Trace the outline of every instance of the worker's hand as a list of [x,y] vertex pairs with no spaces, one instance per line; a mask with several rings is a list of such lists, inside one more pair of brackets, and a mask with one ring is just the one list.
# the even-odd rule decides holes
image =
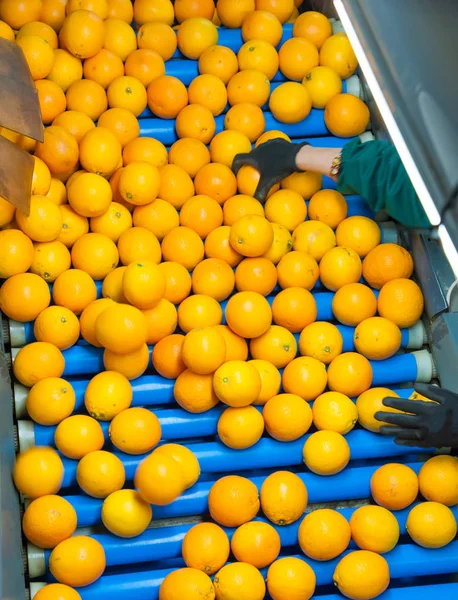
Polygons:
[[379,411],[375,413],[375,419],[391,424],[380,427],[380,433],[395,436],[395,443],[407,446],[414,446],[426,448],[433,447],[458,447],[458,394],[429,384],[417,384],[414,389],[420,394],[428,398],[431,402],[417,400],[387,397],[383,399],[383,405],[392,408],[399,410],[409,414],[401,414]]
[[259,171],[261,176],[256,190],[253,196],[260,201],[264,202],[272,186],[293,173],[300,171],[296,162],[296,157],[301,148],[308,143],[294,144],[282,139],[274,139],[266,142],[260,145],[249,153],[235,155],[232,165],[232,169],[236,175],[243,165],[250,165]]

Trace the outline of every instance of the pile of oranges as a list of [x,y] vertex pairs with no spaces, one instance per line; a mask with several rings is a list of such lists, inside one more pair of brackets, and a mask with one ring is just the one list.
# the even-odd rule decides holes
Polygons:
[[[59,583],[46,586],[34,597],[38,600],[79,600],[77,589],[101,577],[106,565],[103,546],[90,536],[76,535],[77,517],[74,507],[58,494],[65,474],[61,456],[78,462],[76,480],[83,493],[103,500],[101,519],[108,532],[126,538],[138,536],[149,526],[155,506],[170,504],[199,480],[200,466],[193,452],[181,444],[161,444],[161,423],[151,410],[132,406],[132,381],[150,370],[174,382],[175,403],[190,413],[203,413],[222,403],[225,407],[216,426],[221,443],[241,452],[266,435],[285,443],[300,439],[312,426],[316,429],[303,444],[303,459],[309,470],[324,477],[340,472],[351,460],[346,434],[358,424],[373,432],[382,424],[373,417],[391,390],[372,387],[372,361],[393,357],[401,345],[401,329],[414,325],[423,313],[423,295],[414,280],[411,254],[397,244],[381,243],[380,227],[368,217],[349,216],[346,198],[332,189],[322,189],[322,176],[310,172],[291,175],[272,189],[264,206],[253,197],[260,173],[247,165],[235,176],[230,168],[235,155],[276,137],[291,140],[281,131],[265,131],[264,104],[281,124],[305,120],[312,108],[323,109],[326,126],[333,135],[347,137],[363,133],[370,119],[366,104],[354,96],[342,93],[342,83],[358,66],[345,33],[334,34],[327,18],[313,11],[298,15],[294,0],[207,0],[11,0],[0,2],[0,35],[20,45],[35,82],[45,128],[43,144],[3,129],[0,134],[33,154],[34,168],[29,216],[0,197],[0,309],[11,320],[33,324],[34,341],[20,349],[14,361],[14,378],[28,388],[27,411],[34,423],[55,427],[54,447],[35,447],[19,454],[13,475],[17,488],[32,501],[24,514],[23,531],[30,543],[52,550],[48,569]],[[267,477],[260,491],[246,478],[233,474],[214,482],[207,501],[213,522],[198,524],[185,535],[182,553],[188,568],[172,572],[161,585],[160,600],[205,598],[263,600],[267,587],[258,569],[268,567],[267,590],[274,600],[311,598],[316,577],[305,560],[278,557],[282,543],[277,528],[303,519],[308,499],[306,486],[297,474],[281,471]],[[371,481],[375,505],[356,510],[350,522],[333,509],[309,513],[298,528],[298,542],[306,557],[326,561],[341,555],[353,537],[360,550],[343,557],[335,570],[335,583],[347,598],[374,598],[389,585],[389,569],[381,554],[396,546],[400,528],[390,511],[408,507],[418,495],[417,474],[402,465],[387,465]],[[413,540],[429,548],[447,544],[457,532],[449,506],[457,503],[458,468],[453,458],[437,456],[420,471],[420,491],[428,501],[412,508],[407,529]],[[75,391],[66,377],[65,350],[82,343],[101,349],[105,370],[92,377],[85,392],[83,414],[75,414]],[[343,338],[336,324],[317,321],[316,289],[335,291],[332,307],[335,322],[353,327],[355,352],[342,352]],[[169,148],[153,137],[140,137],[141,117],[148,110],[158,119],[174,119],[177,141]],[[188,85],[165,72],[178,47],[182,56],[197,61],[199,75]],[[100,422],[109,422],[109,448],[141,458],[130,490],[122,460],[110,451]],[[240,28],[244,43],[238,53],[218,43],[219,27]],[[386,495],[385,476],[399,486],[398,503]],[[278,48],[287,21],[293,22],[293,37]],[[287,80],[271,92],[271,81],[279,69]],[[434,519],[446,520],[447,531],[430,528]],[[215,118],[225,112],[224,129],[217,135]],[[221,527],[238,527],[230,540]],[[253,520],[261,509],[267,520]],[[225,566],[231,551],[236,562]]]

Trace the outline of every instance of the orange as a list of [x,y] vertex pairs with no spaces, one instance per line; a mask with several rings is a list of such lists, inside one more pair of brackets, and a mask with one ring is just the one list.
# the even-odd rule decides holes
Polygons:
[[34,247],[29,237],[19,230],[12,229],[0,231],[0,278],[6,279],[14,275],[25,273],[30,267],[32,263],[34,254]]
[[348,209],[347,203],[343,195],[334,190],[322,190],[317,192],[311,197],[308,208],[309,218],[326,224],[333,229],[334,229],[346,218]]
[[[146,341],[146,319],[139,309],[125,304],[119,304],[115,303],[110,306],[98,316],[95,326],[95,332],[97,339],[102,346],[114,352],[126,354],[139,349]],[[116,329],[111,325],[116,321]]]
[[320,65],[328,67],[335,71],[341,78],[346,79],[354,73],[358,65],[358,62],[347,36],[345,33],[341,32],[330,36],[324,42],[320,50]]
[[13,220],[16,208],[13,204],[10,203],[6,200],[0,197],[0,227],[3,227],[8,224]]
[[315,592],[316,580],[315,574],[311,567],[304,561],[295,557],[284,557],[276,561],[269,567],[266,580],[268,592],[272,600],[310,600]]
[[267,10],[256,10],[249,13],[244,19],[242,25],[242,37],[245,42],[248,42],[252,40],[264,40],[275,46],[277,46],[282,38],[283,32],[280,21],[278,19],[274,14]]
[[198,140],[206,144],[210,142],[215,132],[216,124],[212,113],[207,107],[196,104],[192,104],[184,107],[177,116],[175,125],[178,137],[183,138],[190,137]]
[[205,49],[201,54],[198,61],[199,73],[203,75],[212,75],[218,77],[226,85],[230,79],[238,70],[238,62],[236,54],[229,47],[218,45],[214,45]]
[[263,409],[263,415],[267,432],[275,439],[281,441],[292,441],[300,438],[309,430],[312,423],[312,412],[309,405],[300,397],[293,394],[279,394],[268,400]]
[[181,357],[181,351],[184,340],[184,336],[180,334],[173,334],[161,339],[153,348],[152,360],[153,366],[159,375],[171,379],[175,379],[186,369]]
[[95,581],[103,574],[106,564],[105,553],[103,547],[99,542],[92,538],[87,536],[74,536],[60,543],[52,552],[49,558],[49,568],[51,573],[57,581],[75,587],[86,586]]
[[221,478],[214,483],[211,488],[208,497],[208,504],[211,517],[218,523],[227,527],[237,527],[252,520],[256,515],[260,507],[259,495],[255,484],[246,478],[234,475],[230,475]]
[[165,23],[169,25],[172,25],[174,21],[174,11],[172,3],[170,0],[156,0],[153,5],[149,0],[136,0],[134,3],[134,20],[137,25],[140,26],[148,22],[154,22]]
[[164,145],[156,139],[148,137],[142,137],[128,143],[123,150],[122,155],[124,166],[126,166],[132,162],[139,162],[137,161],[147,162],[159,168],[167,164],[168,160],[167,151]]
[[107,530],[119,537],[126,538],[136,537],[145,531],[151,522],[152,514],[152,509],[150,505],[142,499],[139,493],[134,490],[126,489],[113,492],[105,499],[102,505],[101,517],[103,524]]
[[156,454],[162,454],[171,457],[180,467],[183,473],[185,489],[188,489],[194,485],[198,480],[200,476],[200,465],[194,453],[186,447],[179,444],[170,443],[159,446],[156,450]]
[[383,593],[387,588],[390,582],[390,575],[389,566],[385,558],[373,552],[362,550],[349,553],[343,557],[337,565],[334,572],[333,579],[334,583],[342,594],[348,598],[360,599],[363,600],[373,598]]
[[95,125],[90,116],[82,112],[69,110],[58,115],[53,121],[53,126],[58,126],[67,130],[76,140],[79,143],[86,133],[91,129],[95,128]]
[[192,276],[192,289],[195,294],[201,294],[211,296],[220,302],[226,299],[232,292],[234,288],[235,279],[233,271],[229,265],[224,260],[210,258],[204,260],[197,265],[193,271]]
[[244,134],[238,131],[232,130],[227,130],[219,133],[213,138],[210,144],[211,162],[214,163],[221,163],[230,168],[234,158],[237,154],[242,153],[250,152],[252,148],[249,138]]
[[386,464],[376,470],[372,476],[370,483],[371,493],[376,503],[390,510],[401,510],[411,505],[417,497],[419,487],[416,473],[408,466],[401,464],[392,463]]
[[125,482],[125,472],[123,464],[119,458],[110,452],[98,450],[87,454],[79,461],[76,472],[76,476],[78,484],[83,491],[89,496],[97,498],[105,498],[112,493],[122,488]]
[[122,147],[123,148],[131,141],[139,137],[140,132],[140,128],[136,117],[128,110],[121,108],[112,108],[103,113],[100,117],[98,123],[99,126],[104,127],[112,131],[116,136]]
[[41,425],[56,425],[71,414],[75,405],[75,393],[70,383],[63,379],[51,377],[42,380],[35,384],[29,392],[27,396],[26,405],[28,415],[37,423]]
[[116,243],[123,232],[132,227],[132,218],[127,208],[116,202],[112,202],[109,206],[108,210],[103,214],[96,217],[92,217],[90,223],[92,232],[103,234]]
[[194,184],[189,174],[180,166],[173,164],[166,164],[160,168],[160,178],[159,197],[172,205],[176,209],[180,209],[186,201],[194,195]]
[[324,116],[326,126],[333,135],[341,137],[350,137],[358,135],[365,131],[369,123],[370,116],[368,107],[362,100],[351,94],[337,94],[330,99],[326,105]]
[[175,77],[167,75],[163,75],[154,79],[149,85],[147,91],[147,100],[150,110],[157,116],[164,119],[175,119],[178,114],[188,103],[188,93],[183,83]]
[[425,502],[413,507],[409,513],[407,520],[406,527],[409,536],[419,545],[426,548],[438,548],[443,547],[450,543],[455,537],[457,533],[457,526],[454,515],[450,508],[440,503],[434,502]]
[[90,275],[84,271],[77,269],[71,269],[64,272],[56,278],[53,287],[53,300],[56,305],[64,306],[78,315],[83,311],[85,307],[95,300],[97,296],[97,290],[94,282]]
[[56,204],[60,206],[67,203],[67,193],[66,188],[64,183],[57,179],[51,177],[51,182],[49,190],[46,197],[52,200]]
[[455,457],[444,455],[435,456],[424,463],[418,475],[420,492],[425,499],[430,501],[439,502],[448,506],[453,506],[457,504],[458,492],[458,462]]
[[326,252],[331,249],[336,245],[336,240],[335,235],[331,228],[327,225],[318,221],[310,220],[299,225],[293,232],[293,250],[303,252],[311,255],[316,261],[320,261]]
[[17,321],[26,322],[35,320],[40,313],[49,306],[50,300],[50,295],[48,287],[45,281],[37,275],[30,273],[20,273],[9,277],[2,285],[0,289],[0,309],[8,317]]
[[79,322],[80,323],[81,333],[82,337],[90,344],[97,347],[102,347],[95,336],[95,323],[98,316],[107,308],[112,305],[112,299],[108,297],[104,297],[94,301],[87,305],[82,312]]
[[377,309],[377,300],[372,290],[366,285],[359,283],[351,283],[343,286],[335,293],[332,303],[332,310],[335,317],[339,322],[345,325],[354,326],[366,319],[375,316]]
[[178,304],[184,300],[190,293],[192,284],[190,274],[184,266],[176,262],[170,261],[159,264],[159,267],[165,276],[166,286],[164,297],[165,299],[174,304]]
[[367,390],[358,396],[356,403],[359,423],[366,429],[377,433],[385,423],[374,418],[375,412],[382,411],[397,413],[401,412],[389,407],[385,407],[382,403],[383,398],[388,397],[398,397],[398,394],[387,388],[379,387],[375,387]]
[[185,332],[189,332],[193,329],[203,327],[209,327],[221,324],[222,318],[222,311],[221,306],[213,297],[198,294],[194,294],[185,299],[178,307],[178,323],[181,330]]
[[[63,584],[55,583],[53,584],[47,584],[36,593],[34,597],[38,600],[81,600],[81,597],[75,589]],[[65,15],[65,5],[61,5],[63,6],[63,12]],[[45,2],[48,0],[44,0]]]
[[51,175],[65,181],[75,171],[78,164],[79,153],[77,140],[63,127],[53,125],[46,128],[44,132],[44,141],[36,145],[35,155],[42,159],[51,171]]
[[347,284],[358,282],[361,277],[362,271],[361,260],[355,251],[346,247],[337,246],[327,251],[320,262],[320,279],[323,285],[328,289],[332,291],[336,291]]
[[128,302],[139,309],[144,310],[153,308],[163,298],[165,291],[165,278],[157,265],[149,261],[137,262],[130,263],[127,267],[123,275],[123,292]]
[[423,294],[420,288],[416,283],[409,279],[393,279],[386,283],[380,291],[378,302],[378,310],[380,315],[393,322],[399,327],[410,327],[416,323],[420,318],[423,312],[424,304]]
[[0,37],[1,37],[10,41],[15,41],[15,34],[13,30],[6,22],[2,21],[0,21]]
[[138,32],[137,41],[139,49],[148,49],[156,51],[163,59],[165,61],[169,60],[173,55],[177,48],[177,36],[171,27],[168,24],[151,21],[146,23],[139,28]]
[[210,162],[210,153],[204,143],[196,139],[190,138],[184,138],[180,139],[172,145],[169,151],[169,162],[182,168],[193,178],[202,167]]
[[319,55],[315,44],[304,37],[294,37],[284,42],[279,51],[279,66],[281,71],[287,79],[295,81],[300,81],[314,68],[318,66],[319,62]]
[[112,174],[115,170],[121,159],[121,146],[115,135],[109,129],[98,127],[87,132],[82,139],[80,143],[80,158],[81,164],[88,172],[97,174],[106,177]]
[[259,570],[250,564],[242,562],[236,562],[225,566],[215,575],[214,584],[215,585],[216,597],[222,600],[229,600],[232,598],[240,598],[245,597],[254,600],[261,600],[265,597],[266,587],[265,582]]
[[146,87],[157,77],[165,74],[165,69],[164,60],[158,52],[144,48],[142,49],[134,50],[127,58],[125,66],[126,75],[137,79]]
[[13,475],[14,483],[18,490],[27,497],[32,499],[51,494],[56,494],[59,490],[61,486],[63,478],[63,465],[60,457],[54,449],[46,446],[43,447],[35,446],[17,454],[16,460],[13,471]]
[[275,223],[272,223],[274,238],[273,242],[270,248],[263,256],[269,260],[275,265],[277,265],[286,253],[290,251],[292,247],[292,237],[288,230],[282,226]]
[[323,44],[332,34],[332,27],[330,22],[324,14],[314,11],[307,11],[299,16],[296,20],[293,27],[293,36],[307,39],[313,43],[319,50]]
[[268,361],[278,368],[282,368],[292,361],[296,355],[297,349],[297,345],[293,334],[283,327],[273,325],[267,329],[264,333],[258,336],[250,342],[250,351],[253,358]]
[[110,207],[112,199],[112,190],[107,180],[100,175],[93,173],[83,173],[78,178],[73,180],[67,189],[68,201],[75,212],[84,217],[99,217],[104,215]]
[[372,250],[381,243],[381,233],[379,225],[373,220],[363,216],[353,216],[345,219],[339,223],[336,232],[336,236],[337,244],[349,247],[356,251],[359,256],[363,258]]
[[253,39],[243,44],[238,52],[239,69],[241,71],[249,69],[259,71],[265,74],[270,81],[278,71],[279,62],[279,58],[274,46],[270,42],[263,39]]
[[143,227],[147,229],[156,236],[160,242],[166,234],[179,225],[179,216],[175,208],[168,202],[157,197],[154,201],[142,206],[136,206],[132,215],[134,225]]
[[265,210],[266,218],[270,221],[281,225],[291,232],[306,219],[307,211],[305,202],[302,196],[298,193],[291,190],[283,189],[272,194],[265,204]]
[[295,82],[285,82],[274,89],[270,97],[269,104],[269,108],[276,119],[281,122],[292,124],[297,123],[305,119],[308,115],[312,107],[311,99],[309,94],[303,85]]
[[144,500],[150,503],[162,506],[170,503],[178,497],[184,490],[184,473],[178,462],[166,454],[162,453],[153,452],[144,459],[138,466],[135,473],[134,482],[135,487],[139,492]]
[[307,290],[297,287],[292,287],[284,290],[276,295],[272,304],[272,309],[273,319],[276,324],[286,328],[293,333],[297,333],[301,331],[311,323],[316,320],[317,312],[316,303],[314,297]]
[[71,84],[82,79],[83,73],[83,66],[80,58],[75,57],[64,49],[56,49],[54,52],[54,63],[52,69],[47,78],[57,84],[61,88],[63,92],[67,91]]
[[303,79],[302,83],[309,93],[311,98],[313,107],[319,109],[323,109],[334,96],[342,93],[342,81],[338,74],[329,67],[317,66],[310,70]]
[[187,368],[196,373],[201,375],[205,375],[213,373],[221,366],[225,359],[226,352],[224,339],[219,331],[214,327],[203,327],[203,328],[191,330],[185,337],[182,348],[182,358]]
[[240,28],[245,18],[251,11],[255,10],[255,0],[230,0],[218,0],[216,4],[217,15],[224,26],[230,28]]
[[175,16],[176,20],[180,23],[188,19],[198,17],[209,19],[212,20],[215,8],[213,0],[177,0],[174,4]]
[[34,156],[33,156],[34,164],[32,179],[32,195],[44,195],[48,193],[50,187],[51,181],[51,175],[49,169],[45,163],[39,158]]
[[41,9],[41,1],[37,0],[14,0],[2,4],[0,8],[0,18],[8,24],[13,29],[19,29],[24,25],[32,21],[39,21]]
[[[231,169],[227,165],[216,163],[210,163],[201,167],[197,173],[194,180],[195,190],[198,195],[203,194],[212,198],[222,205],[237,192],[237,185],[236,178]],[[198,105],[192,105],[188,108],[193,108]]]
[[140,261],[147,260],[159,265],[161,259],[161,248],[156,236],[145,228],[136,226],[123,232],[118,240],[118,248],[120,259],[123,265],[127,265],[135,261]]
[[391,243],[384,243],[376,246],[369,252],[363,262],[363,276],[370,286],[379,290],[384,284],[393,279],[405,278],[407,279],[411,277],[413,270],[413,261],[411,255],[401,246]]
[[244,256],[253,257],[261,256],[268,251],[272,244],[273,240],[273,230],[271,224],[263,217],[256,215],[247,215],[242,217],[231,226],[230,243],[233,249]]
[[66,107],[66,100],[65,95],[61,88],[55,83],[53,81],[41,80],[36,82],[35,86],[37,90],[43,124],[49,124],[59,115],[65,111]]
[[98,15],[103,20],[108,17],[108,5],[107,0],[70,0],[66,7],[66,11],[67,15],[74,11],[79,9],[83,9],[91,11]]
[[84,79],[75,82],[70,85],[66,93],[67,105],[69,110],[81,112],[89,116],[93,121],[97,121],[102,114],[107,108],[107,100],[105,92],[102,86],[95,81],[88,79]]
[[223,208],[224,224],[227,225],[232,225],[242,217],[249,215],[257,215],[263,217],[264,215],[264,210],[262,204],[251,196],[242,194],[232,196],[225,201]]
[[203,239],[212,231],[223,224],[223,212],[218,202],[209,196],[201,195],[196,195],[185,202],[180,211],[180,225],[192,229]]
[[256,292],[264,296],[270,295],[277,282],[277,273],[275,267],[271,261],[265,258],[259,257],[254,258],[246,258],[241,261],[237,267],[235,273],[235,284],[238,291],[249,291]]
[[133,8],[132,4],[130,0],[108,0],[108,18],[116,18],[125,20],[127,23],[131,23],[133,19]]
[[351,530],[348,521],[337,511],[325,508],[315,510],[307,515],[301,523],[298,532],[298,541],[301,548],[305,555],[313,560],[322,561],[326,561],[334,559],[347,549],[351,538]]
[[206,49],[218,43],[218,30],[214,24],[208,18],[196,17],[186,19],[178,28],[177,35],[178,48],[186,58],[197,60]]
[[80,330],[79,322],[76,316],[68,309],[64,307],[54,306],[50,306],[42,311],[35,320],[34,329],[34,334],[37,341],[51,343],[61,350],[64,350],[74,345],[79,338]]
[[137,49],[137,42],[135,32],[131,26],[131,25],[120,19],[109,18],[104,22],[105,32],[104,44],[103,47],[117,56],[124,62],[125,62],[129,55]]
[[77,521],[76,513],[72,505],[62,497],[54,495],[50,495],[35,499],[27,508],[24,514],[22,525],[24,534],[29,542],[40,548],[54,548],[57,544],[73,535],[76,529]]
[[301,251],[293,251],[285,254],[278,263],[277,268],[278,283],[284,289],[291,287],[300,287],[309,290],[313,288],[318,279],[319,273],[319,268],[315,259],[310,255]]
[[200,570],[189,568],[183,568],[171,572],[165,577],[160,586],[159,595],[160,600],[178,600],[183,595],[190,600],[197,600],[204,595],[204,597],[213,600],[215,597],[215,591],[211,579],[204,573]]
[[344,436],[334,431],[323,430],[316,432],[309,436],[304,445],[303,450],[303,456],[304,462],[308,469],[314,473],[320,475],[333,475],[343,470],[347,465],[350,459],[350,448]]
[[322,430],[335,431],[340,434],[344,435],[353,429],[358,420],[358,409],[348,396],[337,392],[326,392],[314,400],[312,412],[313,412],[313,423],[318,430]]
[[282,382],[284,391],[289,393],[296,394],[308,401],[314,399],[324,391],[327,383],[327,375],[324,364],[316,359],[309,357],[300,357],[291,361],[286,367],[283,373]]
[[[85,406],[88,413],[99,420],[106,421],[111,421],[118,414],[130,406],[132,399],[132,389],[131,385],[126,377],[120,373],[113,371],[103,371],[92,378],[87,386],[85,394]],[[96,332],[100,317],[96,320]],[[110,307],[100,314],[103,316]]]
[[279,130],[269,130],[262,134],[255,143],[255,147],[257,147],[261,144],[273,139],[284,139],[289,142],[292,140],[283,132]]
[[97,233],[89,233],[80,237],[75,243],[72,248],[71,255],[73,266],[77,269],[85,270],[94,280],[101,280],[117,266],[119,262],[119,255],[115,243],[107,236]]
[[[239,192],[243,195],[254,196],[256,192],[260,179],[260,172],[250,165],[243,165],[237,173],[237,183]],[[279,183],[271,187],[267,195],[268,198],[275,192],[279,190]],[[244,105],[240,104],[235,106],[234,109]]]
[[85,59],[93,56],[99,52],[103,46],[105,33],[104,23],[100,17],[93,12],[86,10],[76,10],[66,17],[59,35],[60,45],[76,57]]
[[226,88],[223,82],[218,76],[210,74],[202,74],[193,79],[188,89],[190,104],[199,104],[209,109],[214,116],[221,114],[225,108],[227,103],[227,95]]
[[[127,303],[127,302],[122,289],[122,281],[124,273],[127,267],[123,266],[124,267],[118,267],[109,273],[104,279],[102,286],[102,294],[105,299],[110,299],[119,303]],[[100,346],[94,336],[94,341],[89,342],[95,345]]]
[[253,521],[242,525],[233,533],[231,544],[232,553],[239,562],[244,562],[252,565],[258,568],[263,568],[269,565],[277,558],[280,551],[281,545],[280,537],[277,531],[270,525],[263,522]]
[[26,36],[19,38],[16,43],[21,48],[33,79],[38,80],[43,79],[48,76],[52,69],[54,62],[54,55],[53,48],[49,42],[42,37],[35,35],[26,35]]
[[261,107],[267,102],[270,92],[270,82],[267,76],[260,71],[252,69],[247,69],[235,74],[228,82],[227,87],[228,101],[231,106],[241,103],[247,103],[254,104]]
[[398,522],[396,518],[391,512],[384,508],[379,506],[362,506],[355,511],[351,516],[350,523],[352,538],[359,548],[375,552],[382,554],[391,551],[396,545],[399,539],[400,534],[400,530]]
[[162,241],[162,251],[164,260],[176,262],[182,265],[190,271],[204,258],[204,248],[203,243],[197,232],[188,227],[181,226],[173,229],[165,235]]
[[157,197],[160,185],[160,174],[158,168],[146,162],[133,162],[122,169],[119,181],[119,192],[124,201],[134,204],[135,206],[148,204]]
[[282,24],[287,22],[289,18],[290,18],[294,8],[294,0],[255,0],[256,10],[262,10],[270,12],[278,18]]
[[264,297],[258,293],[246,291],[237,293],[230,298],[227,304],[226,311],[226,317],[228,326],[238,335],[244,338],[257,338],[267,331],[271,324],[272,316],[270,305]]
[[244,134],[253,142],[262,134],[265,128],[265,117],[260,107],[256,105],[247,103],[240,103],[230,108],[225,117],[224,126],[226,130],[234,130],[239,131]]
[[123,108],[130,111],[137,117],[145,110],[148,102],[147,92],[143,84],[138,80],[130,76],[121,76],[114,79],[109,85],[107,91],[107,97],[109,108]]
[[357,326],[354,333],[354,340],[356,351],[370,359],[377,360],[383,360],[392,356],[397,352],[401,345],[402,338],[400,329],[396,324],[382,317],[371,317],[360,322]]
[[281,375],[276,366],[266,360],[255,359],[249,361],[252,366],[256,368],[261,378],[261,390],[255,402],[256,405],[263,405],[280,391],[281,383]]
[[257,400],[261,391],[261,378],[257,369],[248,362],[235,360],[226,362],[216,370],[213,376],[213,387],[216,395],[220,401],[232,407],[242,407],[250,405]]
[[188,567],[202,571],[207,574],[212,575],[217,571],[226,563],[230,553],[230,545],[227,535],[223,529],[214,523],[200,523],[190,528],[184,537],[182,547],[182,555],[185,562]]
[[193,373],[191,370],[187,369],[180,373],[176,379],[174,387],[174,396],[176,401],[179,406],[188,412],[193,413],[202,413],[208,411],[218,404],[218,399],[213,390],[212,383],[213,375],[200,375]]
[[229,407],[221,415],[218,421],[218,436],[225,445],[233,449],[239,450],[249,448],[258,442],[262,435],[264,430],[264,421],[261,413],[251,406],[247,406],[237,408]]
[[248,345],[246,340],[236,334],[226,325],[216,325],[217,330],[221,333],[225,341],[226,347],[226,360],[247,360],[248,354]]
[[314,322],[306,326],[301,333],[299,340],[299,347],[300,353],[304,356],[309,356],[322,362],[328,364],[337,356],[342,352],[343,342],[342,335],[336,326],[331,323],[325,322]]
[[234,267],[244,258],[233,249],[229,242],[231,229],[228,225],[223,227],[219,227],[212,231],[206,238],[204,246],[206,256],[210,258],[218,258],[223,260],[228,263],[231,267]]
[[261,507],[264,514],[271,522],[282,526],[290,524],[298,520],[303,514],[306,508],[308,500],[308,495],[306,487],[302,480],[296,475],[288,471],[277,471],[266,478],[261,487],[260,495]]
[[[143,313],[147,321],[147,344],[154,344],[163,338],[171,334],[176,330],[177,322],[177,311],[174,305],[169,300],[162,298],[154,307],[143,311]],[[147,366],[147,360],[145,365]]]
[[328,370],[328,383],[330,390],[343,393],[351,397],[360,395],[369,388],[372,382],[372,368],[368,360],[361,355],[354,352],[347,352],[337,356],[330,364]]
[[62,225],[61,213],[57,205],[43,195],[36,195],[31,197],[30,204],[30,212],[27,217],[20,209],[16,209],[16,221],[19,228],[30,238],[36,242],[50,242],[56,239],[60,232]]
[[109,427],[109,433],[110,439],[114,446],[123,452],[135,455],[149,452],[159,443],[161,436],[161,427],[158,419],[152,412],[144,408],[129,408],[115,416]]

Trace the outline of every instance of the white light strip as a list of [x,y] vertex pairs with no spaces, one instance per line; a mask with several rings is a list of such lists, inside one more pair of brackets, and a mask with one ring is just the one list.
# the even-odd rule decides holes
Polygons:
[[458,252],[446,228],[443,224],[438,227],[438,235],[445,253],[448,261],[456,277],[458,278]]
[[439,225],[441,220],[440,215],[415,163],[395,120],[388,103],[374,73],[356,33],[342,0],[334,0],[334,5],[348,37],[352,45],[362,71],[390,135],[397,149],[403,163],[431,224],[435,226]]

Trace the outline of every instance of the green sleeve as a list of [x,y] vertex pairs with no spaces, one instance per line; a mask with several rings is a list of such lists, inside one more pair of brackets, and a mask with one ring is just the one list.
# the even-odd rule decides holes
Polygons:
[[363,143],[358,139],[350,142],[343,147],[340,174],[338,179],[337,188],[343,194],[358,194],[362,196],[370,207],[376,212],[383,209],[395,220],[408,227],[424,228],[431,227],[428,219],[412,184],[394,146],[387,142],[374,140]]

